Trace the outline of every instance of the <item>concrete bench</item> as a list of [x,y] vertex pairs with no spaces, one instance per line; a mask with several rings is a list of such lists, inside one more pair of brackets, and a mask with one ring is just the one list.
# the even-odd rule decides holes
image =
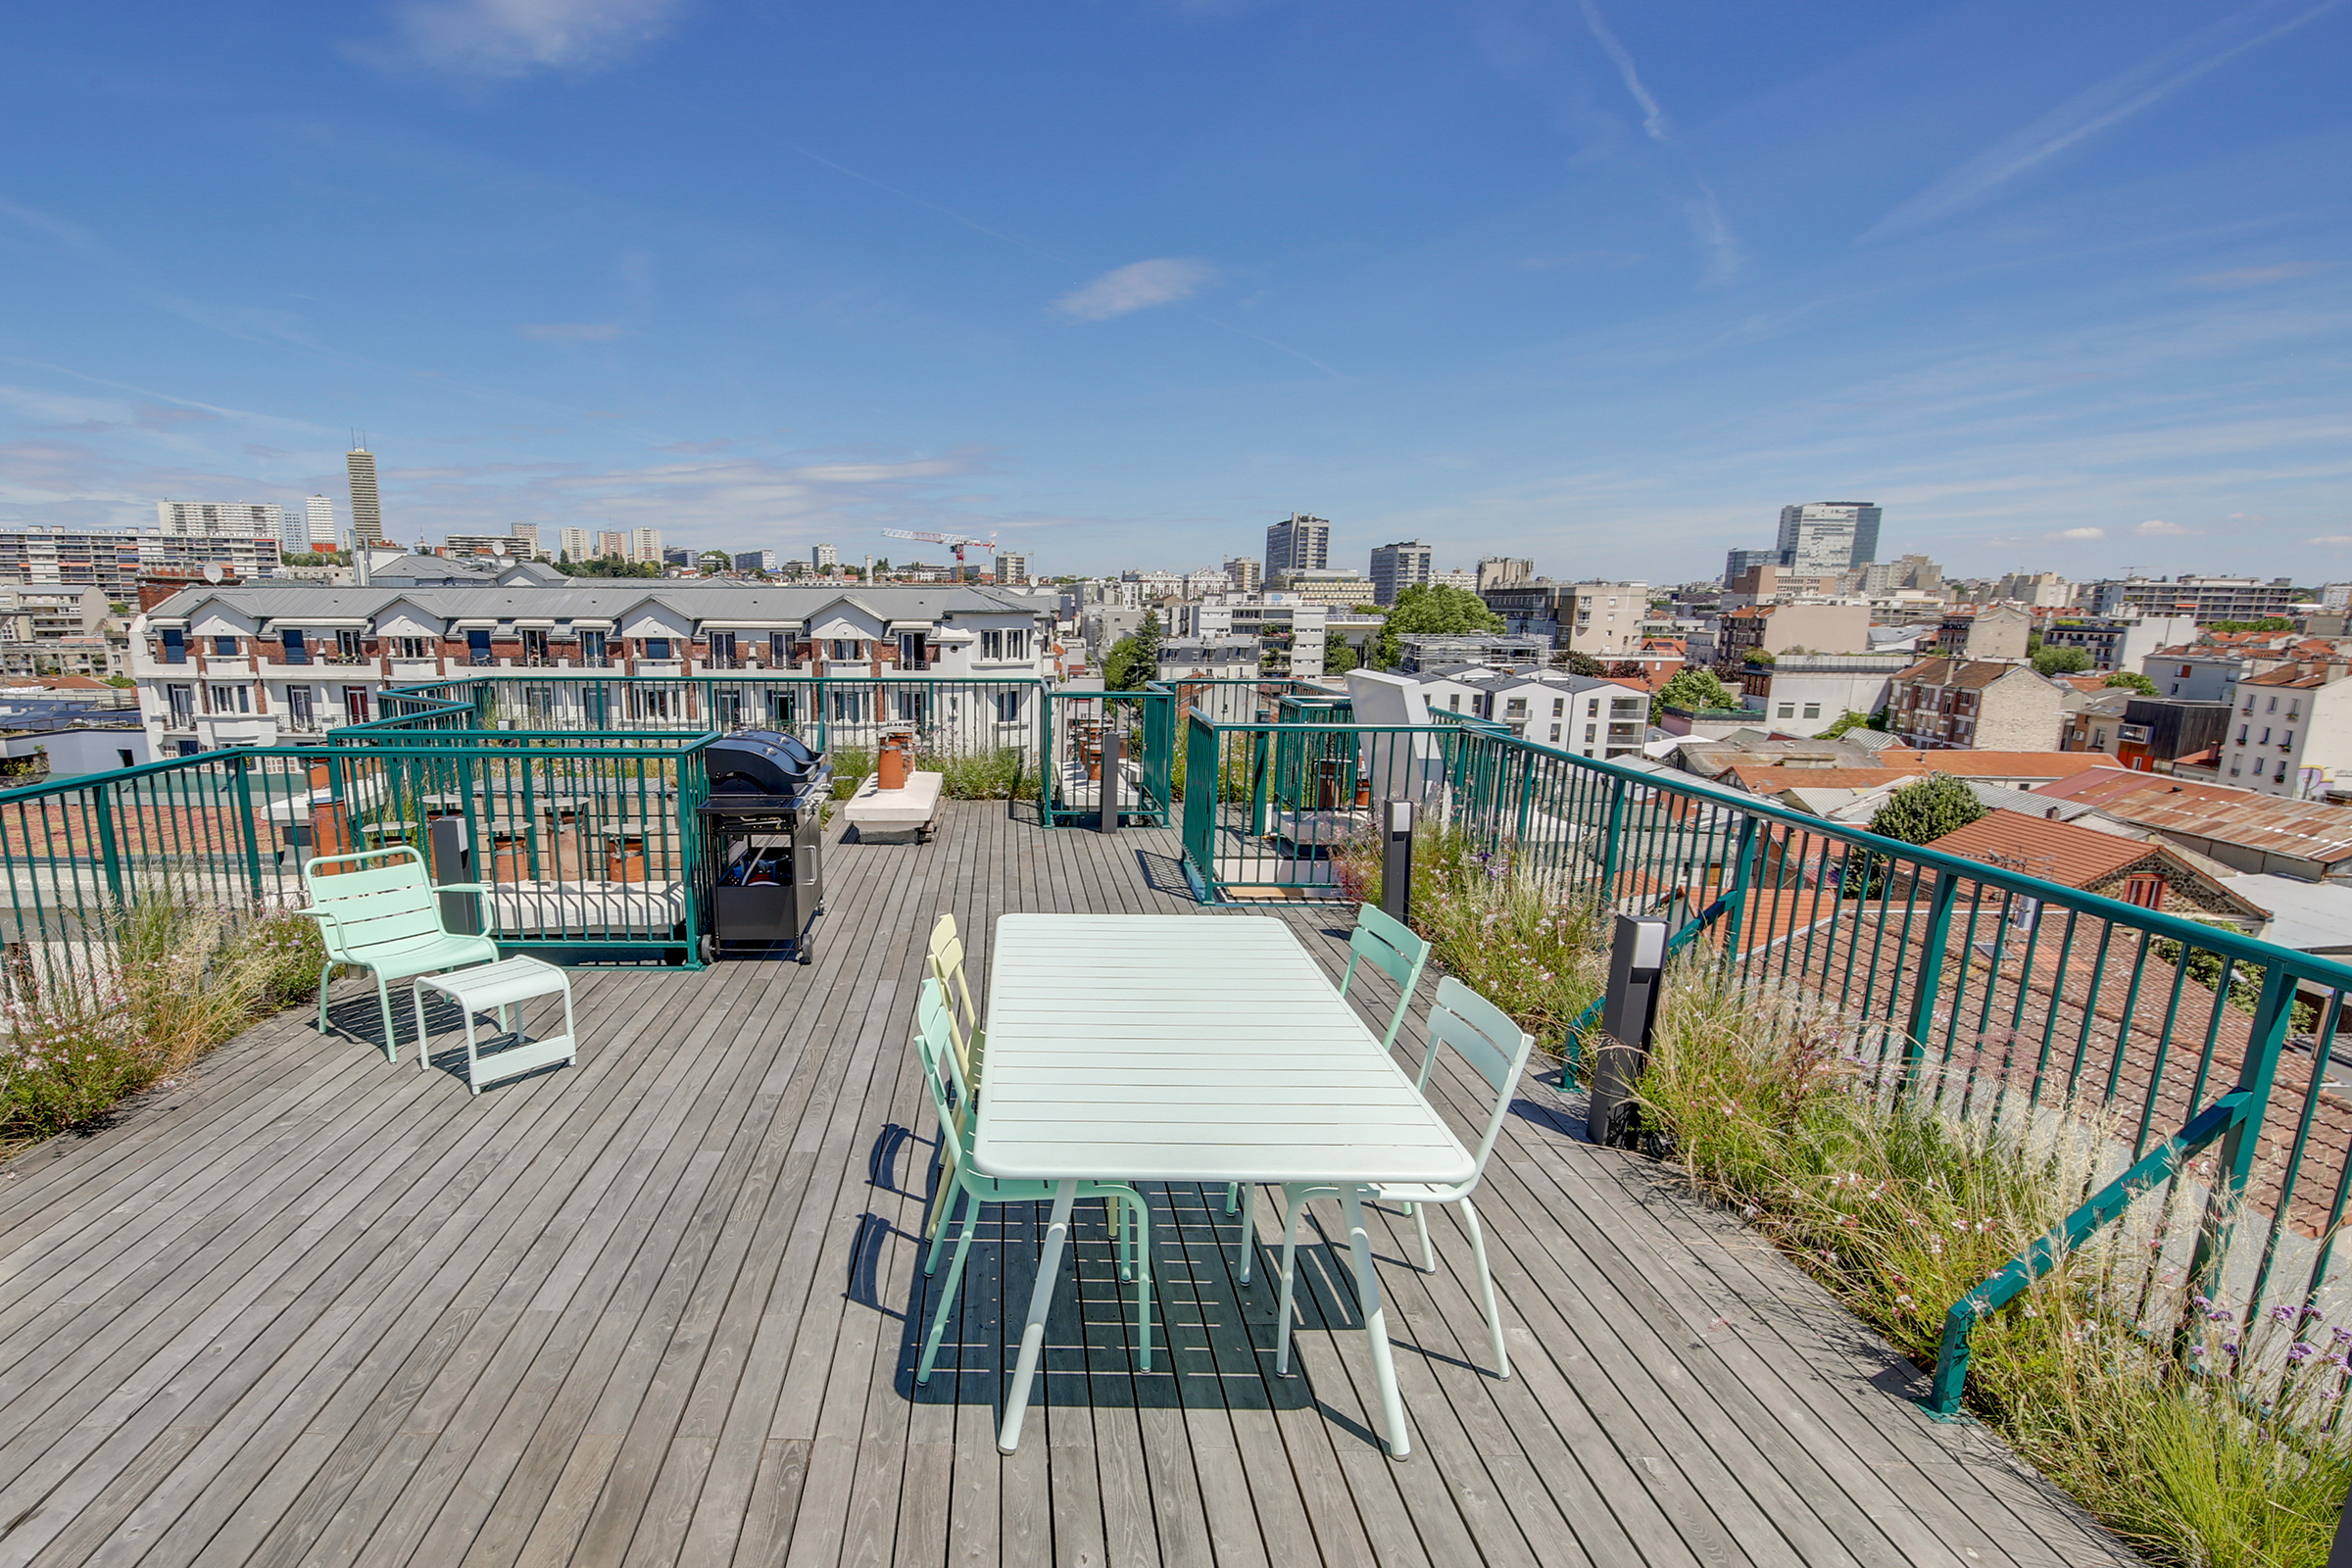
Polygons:
[[860,843],[927,842],[937,825],[944,776],[938,772],[914,771],[904,788],[890,792],[879,789],[879,774],[868,774],[844,808],[844,818],[858,831]]

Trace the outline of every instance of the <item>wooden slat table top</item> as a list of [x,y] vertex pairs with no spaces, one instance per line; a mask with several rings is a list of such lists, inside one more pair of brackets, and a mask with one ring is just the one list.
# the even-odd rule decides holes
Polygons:
[[988,1174],[1028,1179],[1107,1178],[1167,1182],[1462,1182],[1476,1170],[1472,1158],[1281,919],[1015,913],[998,921],[991,968],[986,1079],[975,1142],[975,1167]]

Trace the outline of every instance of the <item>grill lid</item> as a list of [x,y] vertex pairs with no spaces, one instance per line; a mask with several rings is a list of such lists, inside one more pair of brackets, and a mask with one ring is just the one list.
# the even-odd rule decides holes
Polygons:
[[741,730],[730,734],[707,748],[706,760],[711,794],[747,794],[770,797],[795,796],[815,779],[825,766],[819,757],[793,735],[773,730]]

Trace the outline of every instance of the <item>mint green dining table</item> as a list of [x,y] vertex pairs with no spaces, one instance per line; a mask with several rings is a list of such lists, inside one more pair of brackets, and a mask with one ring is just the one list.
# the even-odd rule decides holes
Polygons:
[[1339,1189],[1379,1394],[1385,1447],[1399,1460],[1410,1450],[1362,1204],[1366,1188],[1385,1183],[1461,1184],[1476,1174],[1475,1160],[1281,918],[1221,914],[1191,915],[1004,914],[994,927],[988,998],[986,1087],[979,1100],[972,1166],[988,1176],[1057,1183],[999,1441],[1006,1453],[1017,1447],[1078,1187],[1084,1181],[1336,1185]]

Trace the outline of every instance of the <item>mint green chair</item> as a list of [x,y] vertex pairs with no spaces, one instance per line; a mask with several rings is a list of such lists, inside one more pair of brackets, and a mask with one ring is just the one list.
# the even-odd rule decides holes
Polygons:
[[[1477,1168],[1469,1180],[1456,1186],[1382,1183],[1364,1191],[1375,1201],[1400,1203],[1414,1216],[1421,1246],[1423,1272],[1435,1272],[1436,1264],[1425,1209],[1432,1203],[1457,1204],[1471,1243],[1498,1377],[1509,1378],[1510,1368],[1481,1228],[1471,1198],[1510,1109],[1515,1089],[1536,1043],[1501,1009],[1451,976],[1442,980],[1428,1019],[1428,1046],[1416,1083],[1424,1091],[1442,1047],[1455,1052],[1488,1081],[1494,1096],[1476,1153]],[[1300,1211],[1312,1198],[1337,1195],[1337,1187],[1298,1184],[1285,1187],[1285,1236],[1282,1255],[1277,1371],[1287,1374],[1295,1277],[1296,1235]]]
[[[951,1009],[940,981],[925,979],[918,998],[918,1025],[914,1037],[935,1112],[944,1173],[936,1203],[939,1215],[950,1220],[959,1200],[967,1203],[953,1258],[919,1359],[915,1382],[927,1384],[954,1304],[982,1203],[1054,1202],[1057,1183],[990,1178],[970,1169],[977,1113],[960,1072],[950,1027]],[[1080,1199],[1102,1198],[1118,1238],[1121,1278],[1135,1280],[1141,1369],[1151,1370],[1151,1222],[1148,1202],[1135,1188],[1122,1183],[1096,1181],[1079,1184]],[[932,1274],[948,1236],[940,1224],[925,1258],[924,1275]]]
[[[386,983],[494,961],[501,956],[496,942],[489,937],[447,930],[436,895],[447,892],[485,894],[492,890],[480,883],[430,885],[422,853],[405,844],[349,854],[313,858],[303,862],[302,877],[311,907],[296,911],[318,920],[325,953],[318,989],[318,1032],[328,1033],[326,982],[336,964],[364,967],[374,973],[385,1033],[383,1048],[388,1061],[398,1062],[398,1044]],[[348,870],[321,874],[320,867],[350,866]],[[368,869],[361,862],[384,862]]]
[[929,976],[940,984],[947,1004],[954,1047],[965,1084],[976,1094],[980,1092],[985,1040],[973,995],[965,973],[965,954],[953,913],[941,914],[928,936],[926,965]]
[[[1398,986],[1397,1002],[1382,1043],[1383,1050],[1392,1050],[1400,1027],[1409,1010],[1421,975],[1432,952],[1431,944],[1415,935],[1408,927],[1370,904],[1359,905],[1357,923],[1349,938],[1350,956],[1339,991],[1344,998],[1348,994],[1359,963],[1368,961],[1388,974]],[[1226,1213],[1234,1213],[1245,1196],[1239,1184],[1232,1184],[1226,1196]],[[1243,1279],[1248,1279],[1248,1240],[1254,1213],[1245,1208]]]

